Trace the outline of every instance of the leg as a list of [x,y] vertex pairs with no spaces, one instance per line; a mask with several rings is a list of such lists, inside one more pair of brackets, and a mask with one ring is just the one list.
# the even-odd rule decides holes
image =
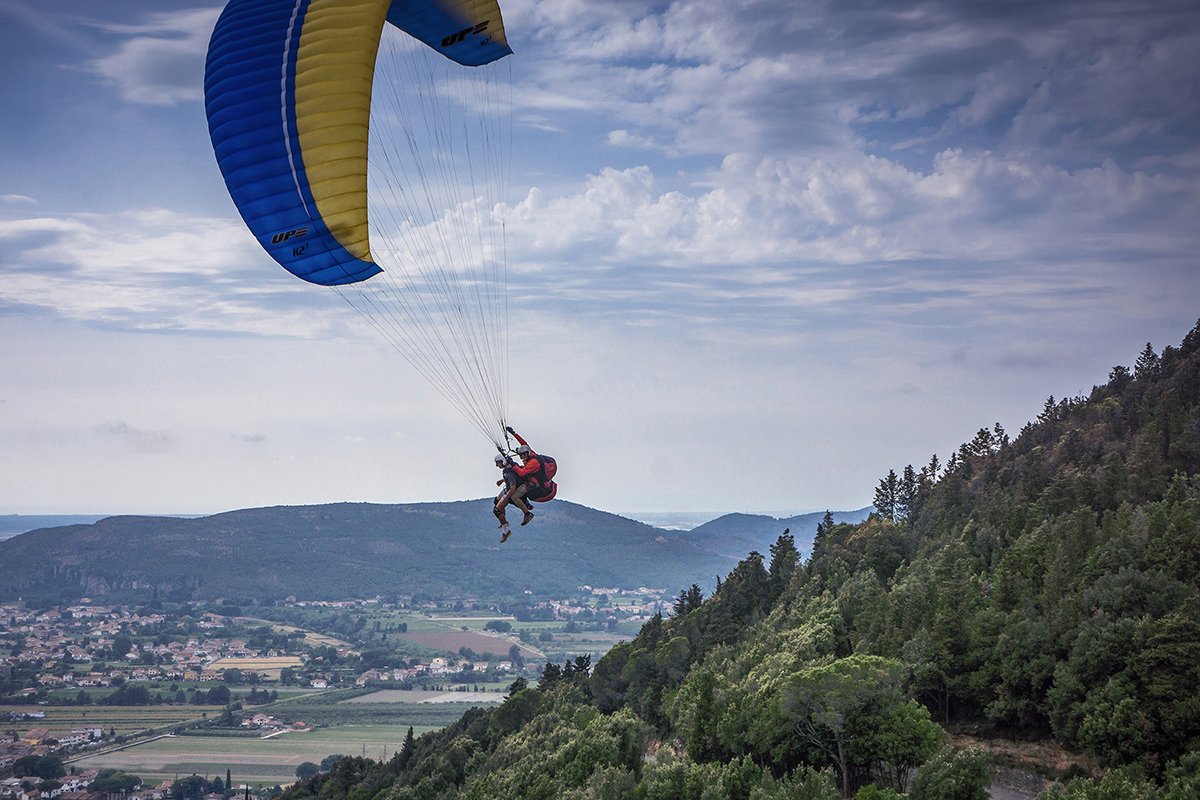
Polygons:
[[518,478],[515,472],[512,468],[506,468],[503,472],[503,476],[505,483],[505,488],[497,497],[495,504],[496,509],[502,513],[507,505],[511,500],[512,496],[518,485]]
[[531,515],[532,511],[525,496],[529,488],[529,483],[522,483],[509,493],[509,501],[527,515]]
[[529,483],[523,483],[513,492],[512,503],[522,511],[524,516],[521,525],[523,526],[529,523],[535,517],[526,497],[527,493],[533,488]]
[[500,529],[507,529],[508,523],[506,517],[505,510],[508,500],[509,488],[505,486],[495,498],[493,512],[500,524]]

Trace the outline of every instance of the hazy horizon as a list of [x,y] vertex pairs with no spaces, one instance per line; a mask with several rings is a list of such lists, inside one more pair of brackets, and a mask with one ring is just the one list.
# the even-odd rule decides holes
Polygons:
[[[102,514],[0,514],[0,541],[43,527],[57,527],[73,524],[88,524],[110,517],[128,515],[120,513]],[[749,513],[740,511],[710,512],[629,512],[594,509],[644,523],[664,530],[689,531],[706,523],[730,514],[744,514]],[[834,514],[859,512],[864,508],[839,510],[827,509],[780,514],[760,514],[754,516],[769,516],[779,520],[831,510]],[[131,516],[145,516],[175,518],[196,518],[245,509],[229,509],[209,514],[185,514],[169,513],[147,514],[127,514]],[[57,519],[65,521],[37,525],[17,530],[28,519]],[[453,501],[429,501],[434,502],[457,502]],[[473,498],[473,500],[482,500],[487,498]]]

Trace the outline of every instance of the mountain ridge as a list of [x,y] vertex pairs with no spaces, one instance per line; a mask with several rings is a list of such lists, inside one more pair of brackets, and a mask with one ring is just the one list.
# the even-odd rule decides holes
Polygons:
[[864,521],[874,509],[873,505],[851,511],[827,512],[815,512],[782,518],[761,515],[738,513],[726,514],[680,534],[681,538],[718,553],[739,559],[753,551],[766,553],[782,532],[786,529],[791,531],[798,551],[803,556],[811,553],[817,526],[826,513],[830,513],[835,523],[856,523]]
[[[528,527],[517,529],[502,549],[486,499],[453,502],[400,504],[344,503],[240,509],[201,517],[114,515],[93,522],[32,530],[0,543],[0,599],[35,598],[75,599],[85,596],[129,596],[184,600],[228,598],[269,600],[294,595],[325,599],[383,594],[477,595],[495,597],[523,594],[566,594],[583,585],[662,588],[672,592],[693,582],[707,588],[737,563],[726,541],[718,550],[705,545],[717,536],[691,536],[562,500],[538,509],[538,518]],[[728,519],[716,528],[733,541],[758,542],[756,537]]]

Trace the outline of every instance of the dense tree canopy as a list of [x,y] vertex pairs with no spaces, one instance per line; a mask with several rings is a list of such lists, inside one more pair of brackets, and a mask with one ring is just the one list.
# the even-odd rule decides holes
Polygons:
[[516,682],[504,704],[490,710],[474,709],[449,728],[414,738],[387,764],[350,757],[288,790],[287,800],[432,800],[436,798],[830,798],[864,791],[864,797],[979,797],[990,777],[978,753],[939,748],[944,725],[1016,736],[1048,737],[1089,753],[1113,771],[1066,784],[1064,797],[1194,798],[1200,771],[1200,324],[1176,348],[1144,349],[1133,370],[1119,366],[1086,397],[1047,401],[1039,416],[1011,440],[999,425],[981,429],[945,462],[890,472],[876,492],[880,512],[857,526],[821,520],[811,557],[802,563],[786,530],[766,556],[753,551],[704,599],[697,587],[680,590],[672,617],[657,616],[593,666],[585,659],[547,667],[537,688]]

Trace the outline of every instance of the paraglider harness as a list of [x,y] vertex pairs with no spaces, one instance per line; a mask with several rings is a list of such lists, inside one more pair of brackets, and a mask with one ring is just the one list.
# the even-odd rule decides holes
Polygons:
[[539,469],[527,477],[531,485],[524,496],[527,500],[535,502],[547,502],[555,497],[557,490],[557,486],[553,479],[556,474],[557,466],[554,458],[540,453],[534,453],[539,462]]
[[[534,472],[522,478],[530,484],[524,496],[526,500],[534,502],[548,502],[556,496],[557,486],[554,480],[557,470],[556,460],[552,457],[541,453],[530,452],[539,460],[539,468]],[[504,448],[497,446],[498,451],[503,455],[508,463],[512,464],[511,456]]]

